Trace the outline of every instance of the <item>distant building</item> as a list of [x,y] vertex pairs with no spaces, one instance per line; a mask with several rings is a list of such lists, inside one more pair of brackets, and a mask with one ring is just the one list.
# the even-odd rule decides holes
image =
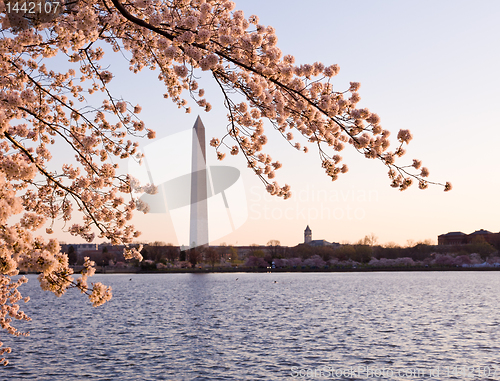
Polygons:
[[71,246],[75,254],[77,259],[77,263],[83,263],[85,257],[89,257],[91,260],[100,262],[103,252],[106,251],[109,257],[114,257],[118,261],[124,261],[123,252],[125,245],[111,245],[111,243],[87,243],[67,244],[61,244],[61,252],[65,253],[69,253]]
[[312,240],[309,244],[309,245],[314,247],[323,246],[340,246],[340,244],[338,243],[333,242],[331,243],[323,239],[321,240]]
[[448,232],[450,233],[443,234],[438,236],[438,245],[455,245],[466,244],[467,242],[467,236],[465,233],[461,232]]
[[305,230],[304,233],[304,243],[307,244],[311,242],[312,240],[312,231],[308,225],[307,225]]
[[338,243],[333,242],[331,243],[323,239],[319,240],[312,240],[312,231],[308,225],[307,225],[305,230],[304,231],[304,244],[309,244],[307,245],[315,247],[322,246],[340,246],[340,244]]
[[81,244],[76,244],[72,245],[75,249],[77,253],[84,251],[98,251],[99,249],[99,244],[95,243],[85,243]]
[[493,233],[484,229],[480,229],[470,234],[466,234],[462,232],[451,232],[444,234],[438,236],[438,245],[458,245],[471,243],[479,241],[484,241],[489,243],[493,243],[496,240],[500,239],[500,233]]
[[493,242],[494,238],[496,238],[500,233],[493,233],[483,229],[480,229],[468,235],[469,242],[475,242],[473,241],[483,240],[487,242]]

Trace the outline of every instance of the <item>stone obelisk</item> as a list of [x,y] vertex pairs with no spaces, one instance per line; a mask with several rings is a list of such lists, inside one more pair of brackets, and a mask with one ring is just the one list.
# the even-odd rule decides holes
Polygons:
[[206,149],[205,148],[205,128],[199,116],[198,117],[193,128],[191,187],[190,222],[190,247],[195,247],[208,244],[208,219],[207,196],[208,191],[207,184]]

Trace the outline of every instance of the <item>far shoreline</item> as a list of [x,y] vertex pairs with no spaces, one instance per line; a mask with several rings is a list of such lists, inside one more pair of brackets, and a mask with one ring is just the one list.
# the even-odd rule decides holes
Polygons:
[[[317,268],[295,269],[285,268],[281,269],[273,268],[216,268],[190,269],[186,268],[180,269],[170,269],[148,270],[132,268],[130,269],[117,269],[105,268],[104,271],[100,267],[96,267],[96,274],[167,274],[190,273],[199,274],[222,273],[346,273],[381,272],[460,272],[464,271],[468,272],[473,271],[500,271],[500,267],[458,267],[454,268],[450,267],[390,267],[368,268],[333,268],[323,269]],[[74,275],[78,275],[76,271]]]

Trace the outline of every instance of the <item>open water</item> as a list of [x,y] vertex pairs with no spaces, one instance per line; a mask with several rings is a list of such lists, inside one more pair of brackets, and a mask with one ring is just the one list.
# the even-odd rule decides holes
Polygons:
[[8,357],[9,365],[0,369],[0,380],[222,380],[342,379],[357,380],[500,380],[500,313],[499,308],[500,272],[403,272],[399,273],[327,273],[141,274],[97,275],[92,279],[113,287],[113,300],[95,309],[75,290],[60,298],[40,290],[35,276],[28,276],[30,282],[19,289],[32,300],[22,307],[34,321],[15,325],[31,331],[30,337],[10,338],[1,332],[1,339],[14,350]]

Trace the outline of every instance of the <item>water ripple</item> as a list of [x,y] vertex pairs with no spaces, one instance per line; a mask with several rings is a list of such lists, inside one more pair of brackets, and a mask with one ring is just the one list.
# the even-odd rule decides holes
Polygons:
[[[239,274],[237,283],[234,274],[186,274],[98,275],[95,279],[113,287],[114,299],[100,308],[93,308],[75,291],[60,299],[39,289],[35,276],[29,276],[30,282],[20,290],[32,298],[24,310],[33,318],[33,322],[17,324],[32,333],[30,337],[2,338],[15,351],[9,355],[10,364],[0,371],[9,380],[212,380],[280,380],[294,375],[293,370],[328,370],[358,368],[420,369],[428,375],[411,379],[429,379],[429,370],[467,366],[500,367],[497,355],[500,349],[498,329],[497,298],[500,282],[500,272],[425,273],[321,273]],[[318,379],[367,379],[360,376],[327,377],[324,372]],[[454,379],[443,373],[432,380]],[[409,379],[395,375],[392,379]]]

